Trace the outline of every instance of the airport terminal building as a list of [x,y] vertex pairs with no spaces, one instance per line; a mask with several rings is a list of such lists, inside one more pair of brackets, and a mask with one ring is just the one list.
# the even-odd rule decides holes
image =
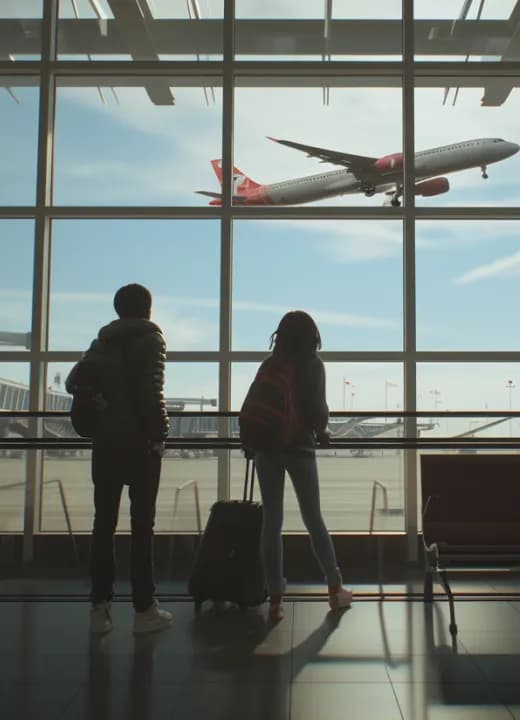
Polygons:
[[[0,597],[5,618],[0,707],[5,718],[125,717],[288,718],[357,718],[520,718],[518,666],[520,531],[514,468],[520,453],[520,343],[517,330],[520,263],[520,3],[516,0],[299,0],[0,0],[0,246]],[[238,412],[282,315],[293,308],[311,313],[321,333],[331,444],[317,450],[322,510],[345,581],[355,590],[352,609],[332,618],[293,489],[286,481],[283,525],[288,596],[284,621],[266,626],[264,606],[244,611],[210,604],[195,618],[186,580],[213,503],[241,498],[245,463],[238,439]],[[88,556],[93,517],[90,442],[74,434],[65,379],[103,325],[114,319],[113,296],[118,287],[133,282],[145,285],[153,294],[152,319],[163,329],[167,343],[165,392],[170,420],[155,519],[157,597],[175,616],[173,629],[147,643],[133,642],[127,561],[130,547],[129,499],[123,495],[116,538],[119,560],[113,631],[99,646],[88,638]],[[448,568],[457,608],[457,634],[448,601],[442,567]],[[433,604],[425,582],[425,561],[435,564]],[[436,549],[423,550],[430,529]]]

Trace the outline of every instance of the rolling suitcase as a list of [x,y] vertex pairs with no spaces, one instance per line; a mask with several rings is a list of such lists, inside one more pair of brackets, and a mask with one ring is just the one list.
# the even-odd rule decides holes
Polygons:
[[242,608],[261,604],[267,596],[260,550],[260,542],[262,522],[262,507],[260,503],[253,500],[255,463],[247,459],[246,466],[243,500],[219,501],[212,506],[208,522],[198,549],[189,582],[189,591],[194,600],[196,611],[200,608],[201,603],[207,599],[217,602],[229,601],[237,604]]

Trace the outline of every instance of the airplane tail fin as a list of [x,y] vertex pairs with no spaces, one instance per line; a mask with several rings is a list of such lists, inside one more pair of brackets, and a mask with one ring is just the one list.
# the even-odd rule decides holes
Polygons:
[[[233,166],[233,191],[235,194],[246,193],[251,190],[261,187],[261,185],[253,180],[235,166]],[[211,160],[211,164],[220,185],[222,185],[222,167],[220,159]]]

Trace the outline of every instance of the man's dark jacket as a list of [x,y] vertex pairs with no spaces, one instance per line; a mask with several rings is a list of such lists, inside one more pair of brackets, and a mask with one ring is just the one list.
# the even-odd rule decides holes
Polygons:
[[100,413],[100,420],[93,440],[99,446],[145,448],[164,441],[168,433],[169,426],[164,397],[164,380],[166,353],[165,340],[159,327],[149,320],[138,318],[123,318],[114,321],[100,329],[97,337],[78,364],[73,368],[66,381],[67,392],[74,393],[79,366],[87,364],[101,383],[101,393],[106,401],[107,408]]

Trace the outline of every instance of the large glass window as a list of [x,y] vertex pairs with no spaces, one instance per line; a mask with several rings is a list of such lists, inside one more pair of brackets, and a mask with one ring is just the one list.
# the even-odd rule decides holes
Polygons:
[[[420,410],[431,411],[435,424],[431,429],[450,436],[472,430],[479,435],[485,430],[485,436],[502,435],[517,436],[520,431],[519,418],[513,419],[507,417],[507,411],[519,411],[520,377],[520,363],[478,362],[471,363],[463,362],[441,363],[420,363],[417,367],[417,405]],[[504,418],[434,418],[437,411],[453,411],[484,412],[489,411],[497,412],[504,411]]]
[[[213,77],[196,80],[191,78],[145,77],[138,78],[100,78],[82,82],[79,87],[70,87],[71,81],[58,85],[56,103],[54,202],[58,205],[204,205],[204,198],[196,192],[208,186],[212,175],[210,159],[220,157],[222,115],[220,81]],[[160,92],[169,96],[169,102],[157,97]]]
[[[168,409],[172,411],[207,412],[216,412],[218,408],[218,367],[217,363],[197,362],[186,363],[177,362],[166,364],[165,394],[167,399]],[[191,433],[205,435],[206,431],[212,429],[213,420],[209,419],[202,420],[203,425],[199,428],[197,423],[187,419],[185,423],[181,418],[171,420],[171,436],[183,436]]]
[[153,297],[152,318],[162,329],[166,337],[168,350],[216,350],[218,343],[219,294],[219,226],[216,221],[146,220],[60,220],[53,223],[53,249],[51,282],[50,345],[53,349],[84,350],[102,326],[114,319],[113,296],[118,287],[137,281],[150,288]]
[[491,77],[470,78],[469,84],[464,78],[446,78],[435,81],[436,87],[431,87],[431,79],[418,81],[429,86],[418,88],[415,93],[416,171],[417,205],[430,207],[455,205],[471,207],[492,206],[518,206],[520,199],[519,171],[520,160],[517,118],[520,111],[520,95],[517,78]]
[[[0,533],[22,532],[23,528],[25,489],[26,451],[15,447],[0,448]],[[27,363],[0,363],[0,411],[10,411],[14,412],[25,411],[29,408],[29,369]],[[0,417],[0,438],[8,439],[22,438],[28,435],[28,420],[21,417],[5,417]]]
[[2,252],[2,262],[0,262],[0,350],[29,349],[31,342],[30,338],[34,232],[34,221],[27,220],[0,219],[0,245]]
[[319,327],[324,350],[396,350],[402,348],[402,224],[398,221],[344,221],[285,220],[281,221],[236,221],[234,227],[233,291],[233,350],[267,350],[270,336],[287,310],[300,309],[310,312]]
[[515,332],[518,297],[518,275],[520,271],[520,256],[519,223],[515,221],[501,221],[470,220],[466,221],[421,221],[417,223],[416,235],[417,251],[417,348],[428,350],[514,350],[518,348],[518,339]]
[[[3,160],[0,164],[0,205],[34,205],[36,201],[37,136],[38,124],[38,110],[39,102],[37,82],[34,78],[25,78],[23,82],[17,77],[0,77],[0,156]],[[3,22],[0,17],[0,27]]]
[[[397,185],[402,185],[402,96],[399,77],[361,79],[353,77],[323,77],[318,81],[314,78],[300,78],[298,84],[285,77],[280,77],[277,84],[270,78],[239,78],[235,98],[233,203],[237,205],[273,206],[315,204],[324,205],[389,206]],[[385,123],[380,122],[384,113]]]
[[[210,412],[238,410],[281,317],[290,309],[306,309],[320,326],[333,437],[379,440],[400,436],[414,424],[392,414],[417,408],[425,413],[417,419],[418,438],[518,436],[520,426],[514,417],[520,358],[516,336],[520,139],[518,133],[518,4],[512,0],[454,3],[449,0],[413,0],[412,28],[405,25],[402,0],[271,2],[235,0],[235,17],[224,20],[224,0],[61,1],[45,3],[39,0],[0,3],[0,148],[3,160],[0,171],[0,408],[29,409],[29,396],[41,399],[41,409],[67,411],[71,401],[63,386],[69,369],[102,327],[116,317],[112,302],[117,287],[136,281],[149,287],[153,295],[152,315],[167,339],[166,393],[168,408],[181,416],[172,419],[171,437],[206,439],[238,432],[238,420],[218,421]],[[323,509],[329,527],[336,532],[399,531],[412,529],[415,473],[401,452],[371,446],[319,451]],[[217,494],[241,497],[244,465],[241,453],[172,447],[165,456],[157,522],[158,531],[195,531],[205,520]],[[40,513],[39,491],[24,510],[28,528],[34,511],[34,530],[58,532],[91,530],[93,504],[88,451],[46,451]],[[22,528],[25,473],[24,457],[10,451],[0,459],[5,465],[1,531]],[[303,530],[294,493],[287,487],[286,531]],[[47,437],[74,438],[68,418],[43,422]],[[415,167],[415,202],[403,208],[404,171]],[[230,204],[222,189],[223,169],[233,166]],[[8,420],[0,432],[24,434],[28,426]],[[481,417],[441,417],[441,411],[485,412]],[[127,500],[123,501],[119,530],[128,531]],[[407,141],[413,128],[415,158],[405,158]],[[233,57],[223,44],[234,34]],[[379,513],[369,514],[375,491]],[[42,47],[52,54],[41,63]]]

